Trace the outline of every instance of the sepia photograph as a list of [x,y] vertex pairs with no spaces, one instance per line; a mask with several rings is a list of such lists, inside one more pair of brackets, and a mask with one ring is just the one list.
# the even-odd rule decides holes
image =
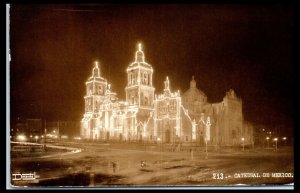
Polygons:
[[294,189],[294,89],[294,6],[290,4],[225,4],[7,4],[7,78],[9,104],[7,110],[7,172],[7,189],[137,189],[141,188],[154,189]]

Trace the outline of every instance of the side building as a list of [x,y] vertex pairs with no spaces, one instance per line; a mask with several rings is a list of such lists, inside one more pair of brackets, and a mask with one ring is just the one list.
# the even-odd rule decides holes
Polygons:
[[[234,90],[230,89],[226,94],[221,102],[217,103],[211,103],[207,102],[207,97],[204,92],[197,88],[196,83],[193,76],[190,84],[190,88],[184,93],[182,97],[183,105],[188,111],[189,115],[197,124],[201,122],[205,117],[210,117],[210,122],[211,126],[210,133],[211,137],[209,142],[211,145],[222,146],[234,146],[239,145],[243,143],[248,145],[253,143],[253,134],[252,127],[248,127],[249,123],[246,123],[243,117],[242,106],[242,100],[236,96]],[[196,130],[201,132],[197,134],[196,142],[203,145],[204,141],[204,137],[203,132],[205,131],[197,126]]]

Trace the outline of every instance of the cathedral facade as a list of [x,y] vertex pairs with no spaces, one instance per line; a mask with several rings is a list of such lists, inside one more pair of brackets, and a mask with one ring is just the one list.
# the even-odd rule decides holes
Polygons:
[[101,140],[106,141],[113,140],[124,141],[172,143],[187,142],[193,142],[203,146],[206,143],[213,145],[239,145],[241,138],[245,144],[251,144],[253,141],[253,130],[250,126],[245,127],[242,112],[242,103],[241,99],[237,98],[233,90],[229,90],[221,103],[208,103],[206,95],[196,87],[196,82],[193,77],[190,83],[190,88],[181,96],[179,91],[172,92],[170,88],[170,80],[166,76],[163,93],[159,94],[155,94],[155,88],[153,85],[153,69],[151,65],[145,61],[144,53],[140,43],[134,57],[134,61],[127,67],[127,84],[125,88],[126,96],[125,101],[118,100],[116,93],[111,90],[111,87],[107,80],[101,76],[99,67],[97,61],[92,71],[92,76],[86,81],[85,110],[81,123],[80,134],[83,139],[92,140]]

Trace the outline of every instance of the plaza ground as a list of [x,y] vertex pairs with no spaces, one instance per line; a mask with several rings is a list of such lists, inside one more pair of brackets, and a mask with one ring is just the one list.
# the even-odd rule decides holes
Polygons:
[[[294,152],[293,147],[280,147],[276,153],[273,148],[264,149],[246,147],[244,152],[241,148],[221,148],[217,149],[209,147],[208,152],[208,157],[206,157],[205,148],[201,147],[196,147],[191,151],[190,147],[181,147],[180,151],[176,146],[161,144],[136,144],[114,143],[77,143],[60,143],[55,145],[79,148],[82,150],[75,153],[58,151],[39,155],[12,158],[11,163],[11,171],[15,173],[24,173],[35,172],[39,177],[38,182],[19,182],[13,181],[12,185],[19,186],[79,186],[111,186],[115,185],[124,186],[148,186],[175,185],[179,186],[188,185],[202,186],[207,185],[235,185],[239,184],[254,185],[270,185],[289,184],[294,182]],[[293,176],[279,177],[263,177],[263,173],[291,173]],[[259,177],[241,177],[240,173],[254,173],[259,175]]]

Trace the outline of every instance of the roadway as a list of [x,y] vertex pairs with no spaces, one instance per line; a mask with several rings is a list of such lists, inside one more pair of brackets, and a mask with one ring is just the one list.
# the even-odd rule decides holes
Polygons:
[[[36,172],[40,177],[40,182],[36,184],[27,184],[30,186],[43,185],[47,184],[51,186],[66,185],[76,186],[77,185],[92,186],[115,185],[219,185],[228,185],[247,184],[251,185],[268,184],[286,184],[293,183],[293,177],[262,177],[263,173],[294,173],[294,156],[292,147],[279,148],[277,153],[272,150],[250,149],[246,149],[245,152],[233,150],[221,151],[209,151],[207,160],[203,150],[193,152],[185,151],[174,152],[170,151],[162,151],[163,145],[153,145],[153,150],[145,147],[135,148],[131,145],[121,144],[70,143],[61,143],[54,146],[73,148],[70,152],[58,153],[50,156],[44,155],[37,157],[28,157],[21,159],[13,159],[11,162],[13,172]],[[244,173],[256,173],[260,177],[240,177]],[[141,167],[141,162],[146,163]]]

